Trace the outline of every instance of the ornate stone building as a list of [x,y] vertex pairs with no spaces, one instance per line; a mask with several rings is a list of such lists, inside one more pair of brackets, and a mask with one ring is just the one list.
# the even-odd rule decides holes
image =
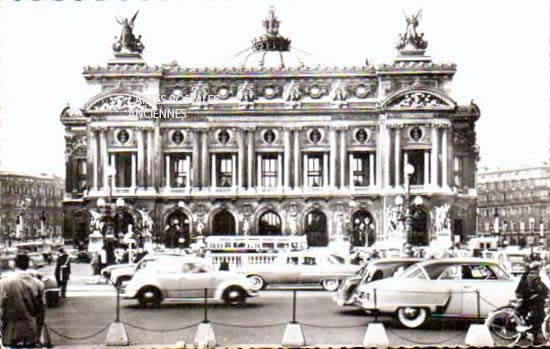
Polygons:
[[478,173],[477,182],[479,196],[478,203],[479,210],[478,225],[478,231],[485,234],[496,235],[500,237],[500,241],[505,245],[537,245],[542,242],[548,244],[550,237],[550,166],[547,162],[541,165],[492,170],[484,169]]
[[0,238],[38,238],[42,233],[55,236],[62,236],[64,223],[62,202],[64,195],[64,178],[42,174],[29,174],[4,171],[0,171]]
[[[216,235],[225,234],[307,234],[310,245],[326,245],[334,235],[350,234],[355,244],[379,243],[394,238],[424,245],[451,231],[464,237],[475,232],[476,204],[475,176],[477,156],[475,125],[480,113],[476,104],[458,105],[451,97],[451,82],[456,70],[455,64],[437,64],[424,54],[427,43],[416,31],[419,19],[411,17],[405,34],[401,35],[396,60],[378,66],[344,67],[306,66],[301,57],[292,50],[290,40],[279,34],[279,22],[272,9],[264,24],[267,33],[254,40],[240,67],[193,69],[172,64],[148,66],[140,56],[144,46],[133,33],[133,19],[123,23],[123,32],[113,47],[116,56],[103,67],[85,67],[83,75],[87,82],[98,86],[101,91],[79,109],[64,108],[60,120],[66,128],[67,194],[64,203],[67,231],[83,236],[88,234],[89,210],[98,210],[98,199],[119,201],[118,230],[131,223],[140,230],[138,209],[149,212],[154,222],[153,236],[161,239],[171,222],[179,222],[187,241],[196,234]],[[405,236],[403,213],[407,202],[411,204],[411,232]],[[407,162],[414,166],[414,174],[405,174]],[[449,204],[443,214],[436,217],[436,209]]]

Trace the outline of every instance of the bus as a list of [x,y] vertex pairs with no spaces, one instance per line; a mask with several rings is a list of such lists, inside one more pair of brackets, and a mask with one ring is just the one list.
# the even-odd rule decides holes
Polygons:
[[269,253],[285,251],[298,251],[308,249],[307,238],[305,235],[299,235],[297,236],[209,236],[205,238],[205,247],[207,252],[214,253]]

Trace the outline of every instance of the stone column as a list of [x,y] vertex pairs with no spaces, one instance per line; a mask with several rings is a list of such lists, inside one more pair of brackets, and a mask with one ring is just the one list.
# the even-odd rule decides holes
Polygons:
[[92,153],[92,188],[95,190],[99,189],[98,188],[98,146],[97,137],[95,129],[91,129],[91,139],[90,150]]
[[207,129],[202,131],[201,138],[201,176],[200,174],[202,188],[207,188],[210,184],[211,173],[210,170],[210,159],[208,143],[208,135],[209,130]]
[[444,188],[448,188],[448,169],[449,165],[448,160],[448,130],[449,129],[445,128],[442,131],[442,162],[441,160],[442,168],[442,187]]
[[353,173],[353,168],[354,158],[353,154],[350,153],[348,156],[349,162],[348,160],[349,166],[349,170],[348,174],[349,178],[349,186],[350,188],[354,188]]
[[154,188],[154,179],[153,175],[154,171],[153,166],[154,168],[154,150],[153,133],[153,129],[151,128],[147,130],[147,184],[148,188]]
[[284,190],[287,191],[291,186],[290,180],[291,176],[290,174],[291,166],[291,146],[290,133],[290,129],[286,128],[285,127],[283,136],[284,138],[284,165],[283,169],[284,177]]
[[307,165],[308,158],[307,154],[303,154],[303,166],[302,170],[303,182],[302,184],[303,188],[307,188],[308,186],[307,174],[307,170],[308,164]]
[[191,165],[190,165],[192,173],[192,178],[191,187],[200,187],[202,183],[200,176],[200,167],[199,165],[201,153],[200,148],[200,129],[195,129],[192,133],[192,150],[193,152],[191,156]]
[[346,131],[347,133],[345,126],[340,129],[340,183],[340,188],[344,188],[346,185],[346,177],[347,159],[346,152],[347,154],[346,143]]
[[238,150],[238,163],[237,161],[238,169],[238,183],[235,185],[242,188],[245,186],[245,166],[246,166],[245,162],[246,152],[245,147],[244,130],[236,130],[237,134]]
[[192,177],[191,170],[191,155],[186,154],[186,171],[187,175],[186,180],[186,188],[190,189],[192,185],[191,178]]
[[100,141],[100,154],[102,163],[103,171],[103,181],[102,185],[105,190],[107,190],[109,186],[108,174],[109,160],[107,140],[107,128],[99,129]]
[[134,189],[137,187],[137,171],[136,160],[137,154],[133,153],[131,155],[131,188]]
[[154,129],[154,150],[153,148],[154,154],[154,162],[153,171],[154,185],[157,190],[161,188],[162,184],[163,173],[162,166],[162,157],[163,151],[162,146],[162,142],[160,130],[160,126],[157,124]]
[[262,176],[261,172],[262,170],[262,166],[261,155],[259,154],[255,157],[257,158],[256,163],[256,187],[259,191],[262,187]]
[[282,188],[283,186],[283,158],[282,160],[283,154],[278,153],[280,154],[277,154],[277,184],[279,188]]
[[[294,129],[294,188],[299,188],[300,186],[300,180],[301,172],[300,170],[301,166],[300,137],[300,130],[301,129],[298,128]],[[306,165],[304,162],[303,166],[305,167]]]
[[137,141],[137,186],[141,188],[145,188],[145,148],[144,139],[143,128],[139,127],[135,130]]
[[334,128],[330,128],[329,133],[330,153],[329,157],[330,161],[329,169],[330,173],[329,178],[329,183],[324,183],[325,187],[328,184],[332,188],[336,188],[337,158],[337,144],[336,131]]
[[431,184],[434,188],[438,186],[438,159],[439,149],[438,131],[437,127],[433,124],[432,131],[432,138],[431,161]]
[[171,185],[170,180],[170,168],[171,170],[170,161],[170,155],[165,155],[165,176],[164,174],[165,180],[165,186],[167,189],[170,188]]
[[322,179],[323,183],[323,187],[325,187],[329,186],[328,179],[329,181],[328,174],[328,160],[329,154],[325,153],[323,153],[323,177]]
[[394,146],[394,162],[395,186],[397,187],[401,185],[401,132],[400,128],[395,127],[394,130],[395,139]]
[[252,188],[254,185],[254,152],[255,154],[254,145],[254,130],[253,128],[249,128],[247,134],[248,134],[247,141],[248,142],[247,149],[247,188]]
[[232,175],[232,187],[234,188],[238,187],[240,179],[237,178],[241,176],[238,176],[237,161],[237,154],[233,154],[231,155]]
[[375,157],[373,153],[374,152],[369,152],[369,187],[372,187],[376,185],[375,170]]
[[429,180],[430,174],[430,170],[429,172],[430,166],[430,155],[429,151],[425,150],[424,153],[424,186],[428,186],[430,182]]
[[[116,169],[116,159],[115,154],[113,154],[111,153],[109,157],[110,157],[110,166],[111,166]],[[116,178],[118,173],[116,173],[112,178],[111,186],[110,187],[114,189],[115,188],[117,187],[117,183]],[[107,181],[107,186],[109,183],[109,181]]]
[[384,187],[388,188],[389,186],[390,188],[390,168],[391,136],[389,125],[385,125],[383,129],[383,134],[384,154]]
[[211,164],[210,168],[211,180],[210,184],[211,188],[216,188],[217,184],[216,171],[217,163],[216,159],[216,155],[214,152],[211,156]]

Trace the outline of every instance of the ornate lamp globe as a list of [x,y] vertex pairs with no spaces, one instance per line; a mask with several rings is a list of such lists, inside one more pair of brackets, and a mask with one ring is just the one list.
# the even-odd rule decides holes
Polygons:
[[106,169],[108,177],[109,176],[115,176],[117,171],[116,172],[116,168],[113,166],[108,166]]
[[416,196],[414,199],[414,205],[419,206],[421,206],[423,203],[423,198],[420,196]]
[[105,199],[102,198],[98,198],[97,201],[97,207],[105,207],[106,203]]
[[125,206],[125,202],[124,199],[120,198],[119,197],[116,201],[116,207],[121,207]]
[[398,205],[402,205],[404,201],[403,197],[400,195],[396,197],[395,200],[395,204]]
[[414,166],[409,163],[405,165],[405,167],[404,171],[407,176],[408,174],[408,176],[413,174],[415,170]]

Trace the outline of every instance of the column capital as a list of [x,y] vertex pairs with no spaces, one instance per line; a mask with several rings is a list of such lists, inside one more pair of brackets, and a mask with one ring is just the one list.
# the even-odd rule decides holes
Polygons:
[[251,132],[255,131],[258,128],[255,126],[245,126],[240,128],[238,128],[244,131]]
[[389,129],[400,129],[404,128],[405,125],[401,123],[388,123],[390,124],[386,124]]
[[90,129],[93,131],[106,131],[110,129],[110,127],[106,126],[90,126]]
[[434,122],[432,125],[432,127],[442,129],[447,129],[451,127],[451,124],[447,122]]
[[331,125],[329,128],[332,130],[340,131],[343,130],[348,130],[349,128],[349,126],[347,125]]

